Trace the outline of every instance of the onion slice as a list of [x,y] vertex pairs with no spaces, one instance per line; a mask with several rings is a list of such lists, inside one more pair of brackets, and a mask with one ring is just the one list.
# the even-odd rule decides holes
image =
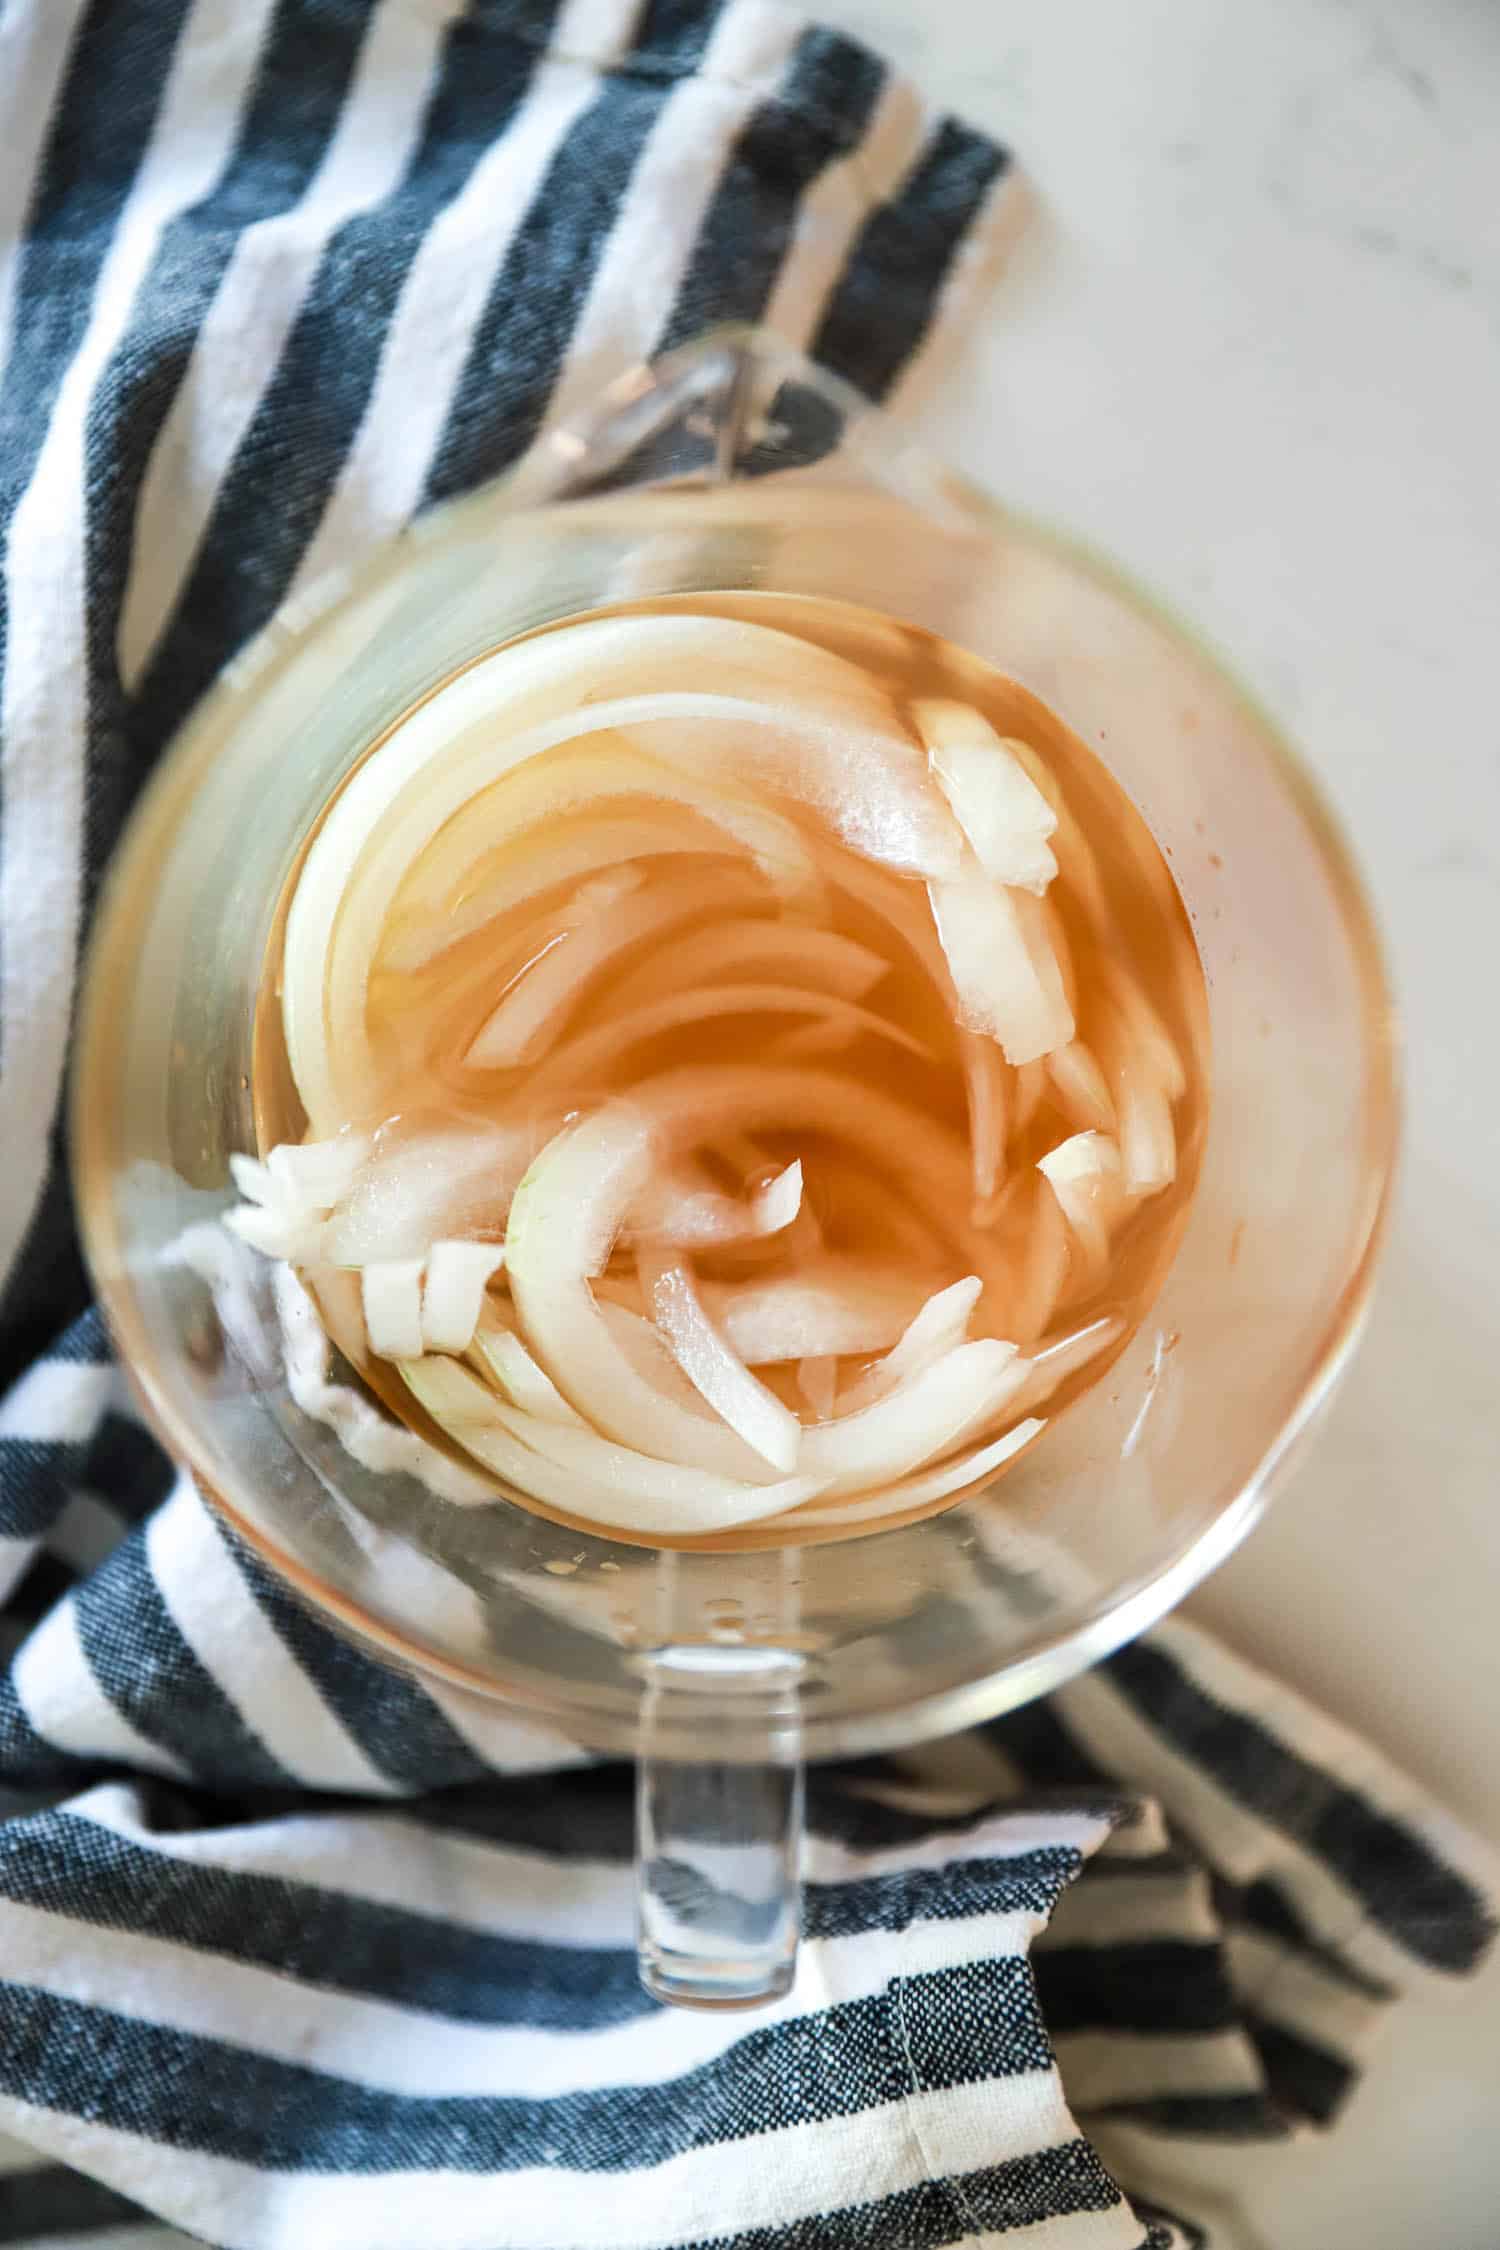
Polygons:
[[878,1365],[868,1371],[845,1395],[844,1411],[857,1411],[885,1397],[901,1383],[948,1354],[966,1340],[970,1321],[984,1287],[979,1276],[969,1276],[933,1294],[924,1304]]
[[422,1349],[428,1351],[462,1354],[471,1344],[483,1310],[485,1287],[504,1262],[503,1245],[455,1240],[438,1240],[427,1257],[421,1302]]
[[420,1357],[424,1347],[421,1285],[423,1261],[419,1258],[372,1262],[362,1272],[362,1306],[369,1351],[392,1360]]
[[657,1130],[641,1110],[620,1103],[598,1110],[562,1132],[541,1152],[514,1196],[507,1239],[507,1274],[524,1337],[573,1405],[595,1428],[627,1446],[704,1471],[765,1481],[764,1460],[725,1424],[691,1411],[643,1374],[621,1344],[588,1284],[602,1270],[629,1209],[647,1188],[661,1154]]
[[858,1002],[889,972],[890,963],[877,952],[840,933],[786,920],[739,917],[716,923],[695,935],[690,964],[674,954],[652,956],[623,978],[613,993],[614,1005],[623,1012],[681,994],[687,975],[695,989],[721,980],[736,984],[771,981],[803,985],[821,994]]
[[1006,1342],[982,1339],[963,1344],[897,1386],[889,1395],[862,1410],[803,1431],[800,1464],[807,1475],[826,1480],[831,1494],[886,1484],[918,1468],[953,1444],[979,1417],[998,1412],[1025,1376],[1025,1362],[1017,1366],[1016,1346]]
[[609,1526],[670,1535],[702,1535],[771,1517],[813,1496],[817,1487],[804,1477],[756,1487],[695,1472],[684,1491],[666,1489],[659,1460],[637,1455],[654,1474],[650,1494],[611,1484],[601,1456],[593,1455],[600,1473],[585,1476],[575,1465],[564,1466],[514,1433],[522,1426],[541,1443],[551,1445],[563,1437],[585,1438],[590,1433],[519,1416],[504,1407],[481,1381],[454,1360],[436,1359],[402,1362],[400,1374],[428,1415],[470,1454],[511,1485],[559,1511]]
[[895,1343],[911,1319],[918,1288],[909,1273],[850,1258],[831,1256],[805,1262],[794,1271],[738,1283],[704,1283],[699,1286],[704,1305],[734,1353],[749,1365],[785,1364],[806,1359],[882,1353]]
[[993,881],[1041,894],[1057,874],[1057,863],[1047,841],[1057,826],[1057,814],[1016,755],[1014,745],[1000,736],[981,712],[949,699],[926,699],[913,705],[913,720],[927,748],[932,771],[985,872]]
[[730,1347],[705,1310],[690,1272],[680,1259],[668,1259],[642,1249],[636,1264],[658,1328],[686,1377],[739,1436],[776,1468],[789,1475],[797,1466],[802,1435],[799,1419],[759,1381]]
[[1074,1027],[1056,954],[1052,946],[1041,903],[1025,892],[998,887],[976,872],[929,886],[933,911],[958,997],[961,1018],[970,1029],[998,1039],[1010,1064],[1018,1066],[1037,1059],[1073,1039]]

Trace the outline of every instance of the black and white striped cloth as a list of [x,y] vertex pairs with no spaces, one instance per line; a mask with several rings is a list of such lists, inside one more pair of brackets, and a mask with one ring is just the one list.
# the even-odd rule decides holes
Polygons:
[[923,1754],[814,1777],[803,1966],[789,1999],[755,2018],[665,2014],[640,1992],[632,1959],[629,1777],[462,1696],[389,1675],[319,1628],[233,1542],[137,1424],[86,1293],[57,1155],[57,1112],[80,944],[102,865],[146,771],[195,697],[275,608],[436,501],[496,471],[615,372],[719,318],[763,317],[874,395],[899,402],[964,318],[1010,215],[1004,152],[943,116],[854,43],[747,0],[0,0],[0,1274],[0,2050],[0,2243],[157,2250],[189,2240],[263,2250],[917,2250],[1014,2241],[1028,2250],[1164,2250],[1208,2237],[1148,2203],[1156,2154],[1189,2138],[1273,2136],[1336,2116],[1375,2023],[1413,1980],[1472,1968],[1490,1928],[1471,1848],[1366,1749],[1183,1626],[1167,1628],[1044,1704]]

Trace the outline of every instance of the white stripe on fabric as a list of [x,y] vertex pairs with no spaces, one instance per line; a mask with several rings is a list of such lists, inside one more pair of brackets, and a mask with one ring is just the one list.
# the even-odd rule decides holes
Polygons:
[[5,1603],[30,1568],[40,1548],[40,1539],[32,1537],[0,1537],[0,1606]]
[[1206,1770],[1172,1747],[1100,1673],[1081,1676],[1057,1692],[1054,1699],[1068,1727],[1103,1765],[1130,1775],[1154,1795],[1211,1864],[1231,1881],[1244,1885],[1272,1871],[1314,1934],[1375,1976],[1401,1986],[1424,1966],[1389,1939],[1364,1915],[1361,1903],[1333,1871],[1286,1834],[1259,1820]]
[[1389,2004],[1349,1985],[1308,1956],[1299,1954],[1263,1932],[1243,1928],[1230,1934],[1226,1942],[1228,1966],[1237,1998],[1249,2010],[1345,2057],[1358,2058]]
[[[376,2174],[267,2174],[239,2161],[179,2148],[0,2095],[0,2119],[48,2150],[233,2250],[310,2250],[310,2245],[376,2243],[388,2250],[554,2250],[565,2240],[569,2250],[661,2250],[726,2234],[726,2213],[735,2231],[782,2226],[964,2173],[1015,2154],[1065,2145],[1076,2133],[1050,2071],[926,2092],[847,2118],[805,2123],[691,2151],[648,2170],[583,2174],[540,2167],[506,2174],[411,2171]],[[1105,2210],[1046,2219],[1018,2234],[975,2233],[965,2250],[1141,2250],[1141,2227],[1123,2203]]]
[[74,1600],[70,1595],[57,1604],[29,1635],[15,1656],[10,1678],[26,1719],[34,1732],[52,1746],[75,1756],[135,1766],[144,1770],[179,1777],[187,1771],[177,1759],[133,1727],[99,1685],[80,1642]]
[[[552,1856],[444,1831],[395,1814],[309,1814],[195,1833],[158,1834],[142,1822],[133,1792],[124,1784],[105,1784],[73,1800],[69,1809],[171,1860],[230,1872],[306,1881],[370,1903],[441,1916],[479,1931],[555,1945],[626,1947],[634,1943],[634,1890],[630,1869],[622,1863]],[[1088,1852],[1100,1841],[1098,1824],[1035,1824],[1019,1837],[1016,1817],[1003,1815],[962,1836],[945,1835],[863,1854],[813,1838],[806,1849],[809,1878],[835,1882],[1013,1856],[1052,1841]]]
[[1193,2096],[1264,2093],[1264,2072],[1247,2035],[1236,2028],[1201,2034],[1090,2030],[1055,2036],[1053,2043],[1068,2102],[1076,2113],[1119,2104]]
[[776,88],[804,27],[797,15],[757,0],[730,0],[710,34],[697,74],[683,80],[666,101],[639,155],[629,186],[620,200],[597,271],[580,313],[544,423],[543,438],[595,403],[607,384],[650,359],[668,322],[703,223],[734,145],[757,105]]
[[18,5],[0,12],[0,84],[5,90],[5,162],[0,168],[0,379],[4,372],[12,339],[17,279],[23,252],[23,222],[30,205],[55,102],[70,55],[86,0],[49,0],[45,6]]
[[122,334],[165,226],[210,190],[229,157],[274,0],[198,0],[177,45],[152,134],[100,272],[87,328],[62,383],[30,485],[12,516],[3,563],[8,632],[0,721],[5,819],[0,825],[0,1024],[25,1026],[26,1038],[7,1058],[0,1084],[0,1144],[6,1159],[0,1183],[0,1278],[8,1273],[44,1187],[72,1004],[81,892],[86,729],[85,432],[94,388]]
[[1086,1875],[1065,1893],[1053,1921],[1037,1942],[1052,1947],[1087,1946],[1105,1948],[1163,1940],[1202,1943],[1217,1942],[1221,1929],[1204,1875]]
[[416,511],[473,340],[497,276],[557,152],[600,88],[600,69],[626,50],[643,0],[569,0],[557,22],[553,53],[540,61],[521,106],[457,194],[433,221],[413,259],[386,334],[371,395],[314,537],[300,561],[288,599],[291,606],[312,598],[322,582],[336,577],[403,526]]
[[44,2168],[49,2161],[43,2154],[27,2143],[14,2139],[7,2135],[0,2135],[0,2178],[13,2177],[19,2174]]
[[913,1923],[900,1932],[804,1941],[793,1991],[756,2013],[654,2011],[618,2024],[571,2030],[476,2023],[298,1978],[130,1928],[85,1924],[67,1914],[0,1897],[0,1956],[25,1963],[26,1985],[189,2036],[230,2042],[249,2051],[400,2096],[541,2099],[633,2086],[662,2088],[730,2053],[742,2040],[883,1992],[895,1981],[1023,1956],[1036,1917],[1026,1913]]
[[634,1946],[634,1882],[624,1863],[546,1857],[429,1828],[395,1815],[294,1813],[269,1821],[194,1833],[158,1834],[143,1823],[133,1791],[125,1784],[105,1784],[71,1801],[68,1809],[174,1863],[316,1885],[360,1901],[417,1914],[432,1914],[484,1933],[544,1944],[625,1949]]
[[889,197],[916,158],[933,117],[908,80],[897,77],[886,82],[859,143],[843,158],[826,168],[802,198],[792,239],[764,311],[763,324],[800,349],[808,346],[860,233],[875,207]]
[[455,1687],[435,1677],[423,1677],[421,1687],[464,1743],[497,1772],[514,1775],[545,1771],[563,1772],[593,1762],[592,1754],[557,1731],[526,1718],[517,1708]]
[[186,371],[153,448],[141,494],[118,639],[120,669],[127,692],[137,684],[182,592],[225,479],[272,380],[323,254],[337,228],[385,199],[400,183],[420,131],[442,39],[465,0],[439,0],[417,9],[404,0],[383,0],[364,38],[347,94],[319,167],[294,208],[244,227],[199,330]]
[[193,1655],[279,1764],[306,1785],[378,1795],[401,1793],[364,1753],[307,1676],[257,1602],[191,1479],[180,1474],[169,1498],[151,1517],[145,1535],[146,1557],[163,1604]]
[[0,1438],[43,1444],[72,1445],[87,1442],[111,1401],[117,1374],[112,1366],[44,1358],[32,1366],[0,1400]]

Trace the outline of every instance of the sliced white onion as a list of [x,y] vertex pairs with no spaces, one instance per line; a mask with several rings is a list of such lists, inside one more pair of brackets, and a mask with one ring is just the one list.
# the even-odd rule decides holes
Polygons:
[[979,1276],[968,1276],[931,1295],[880,1362],[851,1386],[843,1401],[844,1412],[856,1412],[886,1396],[906,1380],[947,1355],[966,1340],[970,1322],[984,1286]]
[[266,1164],[241,1152],[234,1152],[229,1155],[229,1167],[236,1187],[247,1202],[266,1208],[281,1209],[286,1199],[280,1185]]
[[636,1261],[656,1325],[688,1380],[741,1438],[774,1467],[789,1475],[798,1465],[802,1431],[797,1417],[749,1371],[725,1340],[705,1310],[690,1271],[681,1261],[641,1250]]
[[1046,1055],[1073,1038],[1074,1027],[1057,958],[1051,944],[1040,901],[1025,892],[998,887],[977,872],[929,886],[934,916],[956,990],[962,1018],[969,1028],[998,1039],[1010,1064],[1021,1065]]
[[482,1312],[486,1285],[503,1264],[505,1251],[501,1245],[455,1240],[440,1240],[434,1243],[427,1257],[421,1304],[422,1349],[428,1351],[461,1354],[470,1347]]
[[1145,1052],[1134,1043],[1134,1024],[1128,1025],[1120,1010],[1103,1011],[1096,1030],[1096,1041],[1117,1117],[1119,1147],[1126,1187],[1133,1195],[1151,1195],[1168,1185],[1176,1174],[1176,1138],[1169,1093]]
[[504,1326],[483,1324],[473,1338],[473,1353],[504,1394],[521,1411],[543,1421],[551,1421],[582,1429],[588,1426],[558,1390],[518,1336]]
[[1090,1284],[1100,1279],[1108,1264],[1111,1232],[1127,1206],[1128,1198],[1119,1148],[1111,1138],[1095,1131],[1074,1135],[1041,1157],[1037,1167],[1049,1184],[1075,1236],[1084,1261],[1084,1279]]
[[1077,1039],[1047,1056],[1045,1067],[1063,1108],[1072,1123],[1085,1130],[1096,1130],[1112,1136],[1116,1131],[1116,1115],[1107,1082],[1091,1049],[1081,1040]]
[[712,1533],[774,1516],[814,1495],[813,1480],[799,1478],[755,1486],[694,1472],[683,1489],[667,1490],[659,1460],[638,1455],[655,1474],[649,1491],[619,1489],[624,1473],[620,1459],[629,1449],[614,1447],[618,1481],[609,1481],[600,1456],[592,1455],[600,1472],[589,1476],[516,1436],[517,1425],[539,1442],[553,1448],[559,1439],[591,1437],[592,1433],[533,1418],[523,1421],[466,1369],[447,1358],[404,1362],[399,1371],[421,1405],[463,1448],[510,1484],[569,1515],[633,1531],[680,1536]]
[[747,1198],[731,1197],[701,1183],[706,1176],[699,1172],[659,1177],[647,1198],[630,1215],[632,1231],[643,1239],[652,1239],[678,1246],[704,1248],[760,1239],[786,1230],[797,1216],[804,1188],[801,1161],[795,1161]]
[[542,953],[513,984],[467,1047],[465,1063],[473,1069],[507,1069],[535,1061],[552,1044],[589,984],[633,946],[703,909],[701,891],[695,900],[673,890],[648,885],[593,911]]
[[1029,1412],[1052,1396],[1059,1386],[1119,1341],[1125,1332],[1126,1324],[1117,1314],[1099,1318],[1067,1335],[1044,1341],[1029,1353],[1027,1378],[1011,1404],[1012,1412]]
[[266,1160],[266,1171],[288,1197],[325,1213],[341,1200],[372,1152],[371,1135],[348,1128],[328,1139],[297,1144],[282,1144],[272,1149]]
[[882,1486],[917,1469],[948,1448],[979,1416],[999,1411],[1025,1374],[1015,1372],[1016,1350],[1011,1343],[982,1338],[959,1346],[943,1359],[913,1375],[882,1400],[858,1412],[803,1431],[800,1464],[804,1474],[827,1481],[830,1494]]
[[804,1014],[822,1018],[841,1037],[866,1031],[924,1059],[932,1059],[932,1050],[889,1019],[840,999],[782,984],[724,984],[682,991],[615,1016],[610,1021],[559,1046],[529,1084],[533,1093],[538,1084],[548,1088],[565,1083],[576,1089],[591,1082],[632,1046],[689,1022],[736,1014]]
[[797,1509],[795,1522],[798,1527],[814,1529],[846,1524],[851,1528],[927,1505],[985,1480],[1030,1444],[1046,1427],[1045,1420],[1032,1417],[1020,1421],[1003,1436],[979,1448],[965,1450],[950,1461],[906,1479],[875,1495],[854,1495],[832,1507],[813,1502]]
[[374,1262],[365,1266],[362,1273],[362,1306],[369,1350],[383,1358],[399,1359],[420,1357],[424,1347],[421,1287],[423,1264],[422,1258]]
[[[414,971],[535,894],[530,807],[513,803],[528,775],[525,768],[456,816],[430,846],[428,858],[441,853],[435,869],[420,861],[395,903],[404,935],[382,948],[386,965]],[[685,831],[700,852],[736,849],[746,854],[784,902],[815,918],[822,912],[823,895],[814,860],[793,822],[772,811],[647,762],[618,754],[608,760],[594,760],[592,799],[596,808],[648,794],[648,787],[691,819]]]
[[1047,841],[1057,826],[1057,814],[1016,756],[1014,746],[999,734],[980,711],[948,699],[928,699],[913,705],[913,719],[929,753],[932,771],[986,874],[993,880],[1041,894],[1057,873],[1057,863]]
[[375,1152],[357,1175],[348,1194],[323,1231],[322,1256],[333,1265],[361,1266],[372,1261],[422,1257],[435,1240],[502,1233],[511,1198],[535,1148],[535,1129],[493,1125],[443,1125],[414,1116],[377,1136]]
[[810,1358],[864,1355],[889,1349],[910,1322],[922,1285],[907,1272],[852,1258],[827,1257],[806,1263],[795,1271],[737,1283],[702,1282],[699,1289],[705,1306],[734,1353],[749,1365],[785,1364]]
[[612,998],[622,1012],[682,994],[686,982],[696,988],[724,980],[734,984],[772,982],[804,985],[817,992],[852,1001],[862,1000],[889,971],[890,964],[882,955],[835,931],[779,919],[736,918],[718,922],[696,934],[689,963],[674,952],[653,955],[620,981]]
[[798,1393],[816,1421],[824,1421],[831,1418],[835,1410],[838,1382],[838,1361],[836,1356],[825,1354],[803,1358],[798,1364],[796,1380]]
[[988,1204],[995,1194],[1002,1173],[1006,1135],[1006,1092],[1001,1054],[993,1039],[965,1029],[959,1039],[968,1113],[973,1197],[976,1209]]
[[766,1470],[762,1459],[727,1424],[690,1411],[642,1373],[620,1343],[590,1287],[590,1277],[602,1271],[628,1210],[645,1191],[660,1156],[658,1136],[648,1115],[623,1104],[611,1104],[562,1132],[541,1152],[514,1196],[507,1235],[507,1275],[525,1339],[573,1404],[595,1428],[629,1447],[706,1471],[764,1481]]
[[225,1213],[225,1225],[243,1241],[267,1257],[298,1265],[314,1263],[321,1257],[324,1229],[320,1219],[276,1206],[245,1203]]

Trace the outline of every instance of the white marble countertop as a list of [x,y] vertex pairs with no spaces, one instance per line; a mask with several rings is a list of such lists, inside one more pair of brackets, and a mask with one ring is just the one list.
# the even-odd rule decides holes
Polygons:
[[[819,0],[819,13],[863,35],[1019,153],[1038,198],[964,370],[922,412],[934,445],[1006,498],[1087,531],[1193,616],[1285,721],[1344,816],[1383,914],[1408,1036],[1409,1132],[1399,1216],[1367,1345],[1310,1456],[1266,1523],[1196,1604],[1214,1623],[1380,1741],[1481,1831],[1500,1838],[1500,1060],[1492,982],[1500,947],[1500,679],[1500,9],[1490,0],[1133,0]],[[1500,2239],[1500,1960],[1481,1981],[1407,2006],[1345,2121],[1327,2142],[1214,2156],[1208,2168],[1275,2250],[1493,2250]]]

